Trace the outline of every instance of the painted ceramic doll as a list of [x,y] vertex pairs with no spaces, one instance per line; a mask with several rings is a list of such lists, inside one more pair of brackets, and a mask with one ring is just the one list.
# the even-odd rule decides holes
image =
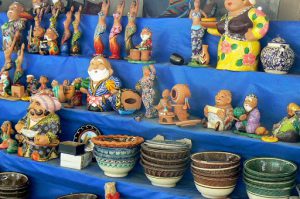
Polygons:
[[7,71],[3,71],[5,72],[1,72],[0,81],[0,96],[4,97],[8,97],[11,93],[11,82],[9,76],[9,72]]
[[39,53],[39,50],[40,44],[43,39],[45,33],[45,29],[40,25],[40,19],[37,17],[35,17],[35,25],[33,31],[32,30],[32,26],[31,26],[29,34],[28,42],[28,46],[27,48],[29,53]]
[[66,14],[66,18],[63,24],[64,26],[64,31],[63,36],[61,42],[61,55],[63,55],[68,56],[70,53],[70,39],[72,35],[71,30],[70,32],[70,27],[72,20],[73,13],[74,11],[74,7],[72,6],[70,10]]
[[81,86],[82,82],[82,78],[77,78],[72,82],[72,86],[76,87],[75,88],[75,94],[71,100],[71,106],[82,106],[82,93],[80,91]]
[[34,76],[29,74],[29,75],[26,76],[26,81],[27,85],[26,89],[28,97],[29,96],[31,96],[37,93],[38,89],[38,81],[36,80]]
[[14,136],[14,131],[12,127],[12,123],[9,121],[5,121],[1,126],[0,132],[1,138],[0,150],[1,149],[7,149],[5,150],[9,153],[16,153],[18,149],[18,145],[17,141],[12,138],[13,134]]
[[121,59],[120,55],[121,47],[119,43],[118,42],[118,36],[122,31],[122,26],[121,21],[123,14],[125,5],[125,1],[124,0],[120,0],[120,2],[117,7],[116,12],[113,14],[114,20],[113,26],[110,32],[109,39],[110,50],[112,54],[109,58],[114,59]]
[[143,75],[142,79],[140,79],[136,86],[136,90],[140,91],[141,92],[142,100],[146,110],[145,117],[148,118],[154,118],[158,116],[158,113],[156,108],[155,107],[157,104],[158,91],[157,91],[155,86],[156,76],[156,71],[154,65],[149,65],[151,66],[144,66],[143,69]]
[[31,97],[31,101],[28,109],[28,113],[18,122],[15,128],[18,133],[16,137],[18,141],[22,143],[18,150],[18,155],[24,157],[30,158],[36,161],[47,161],[58,157],[57,147],[59,144],[59,139],[58,135],[61,131],[60,121],[59,116],[54,113],[61,109],[61,105],[59,101],[55,98],[51,97],[47,95],[35,95]]
[[108,14],[110,5],[110,0],[104,0],[102,4],[101,10],[98,14],[99,20],[98,18],[98,22],[94,35],[94,42],[95,56],[104,54],[105,47],[103,41],[103,35],[105,32],[107,27],[106,22],[106,18]]
[[42,19],[44,14],[49,12],[50,10],[50,5],[49,0],[32,0],[33,15],[34,14],[35,14],[37,18],[38,17],[41,22]]
[[[287,108],[288,115],[285,117],[278,123],[273,126],[273,135],[279,139],[280,141],[289,142],[299,142],[300,140],[300,123],[299,114],[300,108],[298,105],[294,103],[290,103]],[[298,115],[297,113],[298,111]]]
[[130,50],[134,48],[133,41],[132,43],[132,38],[136,32],[137,31],[136,22],[136,18],[138,13],[139,5],[139,0],[133,0],[131,4],[129,13],[128,14],[128,23],[125,30],[125,45],[127,56],[129,56],[130,52]]
[[81,92],[87,94],[87,106],[88,110],[98,112],[112,111],[112,106],[110,101],[113,95],[117,93],[121,86],[121,82],[118,77],[113,76],[113,70],[108,60],[99,55],[93,58],[90,63],[88,70],[89,77],[88,82],[84,81],[82,84]]
[[73,24],[74,33],[73,34],[71,44],[71,53],[72,55],[76,55],[80,54],[81,50],[80,45],[80,39],[82,35],[82,33],[79,29],[80,22],[81,20],[81,16],[82,6],[80,6],[78,11],[75,14],[75,19],[72,24]]
[[218,60],[217,69],[223,70],[240,71],[256,71],[258,64],[260,51],[261,49],[259,40],[267,34],[269,27],[269,21],[265,13],[261,10],[255,8],[256,0],[225,0],[225,7],[228,12],[217,24],[212,25],[210,24],[208,31],[210,34],[222,36],[221,37],[218,48]]

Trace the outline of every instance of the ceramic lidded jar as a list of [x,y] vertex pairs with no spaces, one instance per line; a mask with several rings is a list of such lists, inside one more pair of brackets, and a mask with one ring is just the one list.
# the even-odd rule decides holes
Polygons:
[[293,50],[291,49],[289,44],[287,44],[285,40],[279,37],[275,38],[262,50],[261,55],[261,61],[263,65],[265,72],[269,73],[278,74],[286,74],[290,70],[294,63],[295,58],[295,54]]

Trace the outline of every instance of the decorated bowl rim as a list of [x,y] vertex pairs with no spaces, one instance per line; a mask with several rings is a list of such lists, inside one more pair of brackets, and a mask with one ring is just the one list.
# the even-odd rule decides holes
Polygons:
[[190,149],[183,149],[185,150],[181,149],[176,150],[164,149],[154,149],[147,146],[143,143],[142,145],[141,143],[142,151],[145,147],[146,150],[153,152],[159,153],[174,154],[182,153],[187,152],[185,153],[190,153]]
[[224,171],[228,170],[233,169],[241,166],[239,165],[241,164],[237,164],[235,165],[230,167],[220,168],[205,168],[199,167],[195,165],[194,165],[192,162],[191,167],[195,169],[199,169],[209,171],[222,171],[226,170]]
[[179,161],[187,161],[191,158],[188,156],[184,158],[172,160],[169,160],[157,158],[150,156],[144,153],[142,149],[141,152],[142,156],[145,156],[147,158],[159,161],[173,163],[177,163]]
[[[191,157],[192,161],[195,162],[200,163],[204,163],[210,165],[223,165],[235,163],[240,162],[241,158],[241,156],[240,155],[228,152],[216,151],[209,151],[207,152],[200,152],[192,154]],[[201,154],[227,154],[232,155],[238,158],[238,161],[230,162],[218,162],[220,163],[205,161],[206,160],[201,160],[195,159],[195,156]]]
[[28,176],[25,175],[25,174],[17,172],[2,172],[1,171],[0,176],[7,174],[17,174],[25,178],[25,182],[24,183],[20,185],[16,185],[12,186],[13,185],[5,186],[1,186],[0,184],[0,188],[9,188],[7,187],[11,188],[16,187],[21,187],[28,184],[29,183],[29,179]]

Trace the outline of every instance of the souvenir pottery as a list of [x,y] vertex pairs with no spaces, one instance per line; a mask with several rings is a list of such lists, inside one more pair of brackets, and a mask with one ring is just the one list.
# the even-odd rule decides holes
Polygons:
[[35,25],[33,31],[32,29],[32,25],[29,32],[28,41],[28,46],[27,48],[29,53],[35,53],[33,54],[39,53],[39,50],[40,44],[43,39],[45,33],[45,29],[40,25],[41,20],[37,17],[34,18],[35,22]]
[[216,95],[215,100],[215,106],[206,106],[204,110],[204,114],[208,120],[207,124],[207,128],[211,128],[216,130],[217,131],[222,131],[231,129],[234,118],[233,112],[233,108],[231,104],[232,100],[232,94],[230,91],[226,90],[222,90]]
[[258,65],[260,50],[260,44],[259,40],[265,36],[269,28],[269,22],[265,14],[262,10],[255,8],[256,0],[237,0],[233,1],[229,0],[225,0],[224,3],[228,13],[218,23],[205,21],[201,22],[201,25],[208,28],[208,32],[214,35],[221,36],[218,48],[218,60],[217,69],[235,71],[256,71]]
[[[294,103],[290,103],[287,108],[287,111],[288,115],[282,119],[279,123],[273,125],[273,135],[279,139],[280,141],[289,142],[299,142],[300,140],[300,122],[299,115],[300,107],[296,104]],[[297,113],[298,111],[298,115]]]
[[64,92],[63,85],[59,85],[59,82],[56,80],[54,80],[51,82],[52,90],[55,98],[56,97],[60,103],[64,103],[66,101],[65,98]]
[[70,27],[74,10],[74,9],[73,5],[70,10],[66,14],[66,18],[63,24],[64,26],[64,31],[63,36],[61,42],[61,48],[60,46],[61,55],[63,55],[68,56],[70,53],[70,39],[72,34],[70,30]]
[[171,99],[173,103],[172,105],[174,108],[174,112],[176,116],[176,118],[180,121],[184,121],[188,120],[189,116],[188,111],[190,108],[190,106],[188,100],[191,96],[191,93],[189,88],[188,85],[182,84],[178,84],[174,86],[171,91]]
[[125,45],[127,56],[131,55],[130,54],[130,50],[133,49],[134,49],[134,44],[133,46],[132,38],[136,32],[137,31],[136,22],[136,18],[138,13],[139,5],[139,0],[133,0],[131,4],[130,9],[128,13],[128,23],[125,30]]
[[98,18],[99,16],[98,22],[94,35],[94,42],[95,56],[104,54],[105,47],[103,41],[103,35],[106,31],[107,26],[106,23],[106,18],[108,14],[110,5],[110,0],[104,0],[102,3],[101,11],[98,14]]
[[73,33],[71,45],[71,54],[73,55],[77,55],[81,53],[80,40],[82,33],[79,29],[79,27],[81,19],[81,15],[82,7],[80,6],[78,11],[75,14],[75,19],[72,24],[73,24],[74,33]]
[[82,83],[81,92],[87,94],[87,107],[89,111],[103,112],[112,110],[112,107],[110,101],[115,93],[116,94],[121,86],[120,79],[112,75],[114,72],[108,60],[103,57],[99,55],[95,57],[91,60],[90,65],[88,69],[89,79]]
[[48,87],[47,85],[49,81],[48,77],[42,75],[41,77],[40,75],[39,81],[40,87],[38,88],[38,92],[40,92],[49,88]]
[[295,60],[295,54],[293,50],[291,49],[289,44],[287,44],[285,40],[279,37],[278,37],[269,42],[268,45],[262,50],[261,55],[261,61],[263,65],[265,72],[269,73],[278,74],[287,74],[293,65]]
[[121,48],[119,43],[118,42],[118,36],[122,31],[122,26],[121,21],[123,14],[125,6],[125,2],[124,0],[120,0],[115,13],[113,14],[114,20],[113,26],[110,32],[109,39],[110,50],[112,54],[109,58],[114,59],[121,59],[120,54]]
[[158,110],[159,122],[161,124],[174,124],[175,115],[172,109],[172,106],[170,98],[170,92],[167,88],[166,90],[164,90],[162,94],[162,98],[159,103],[155,108]]
[[46,95],[35,95],[31,97],[31,101],[26,116],[19,121],[15,127],[15,128],[18,133],[17,137],[18,141],[22,143],[18,150],[18,155],[24,157],[30,158],[36,161],[47,161],[54,158],[58,158],[58,153],[56,149],[59,144],[59,139],[58,134],[61,132],[60,127],[60,121],[59,117],[54,113],[60,109],[61,105],[57,99]]
[[5,121],[1,126],[0,134],[1,136],[1,140],[0,138],[1,143],[0,145],[0,149],[7,149],[5,150],[9,153],[16,153],[18,149],[18,146],[17,141],[12,138],[14,134],[14,131],[12,127],[12,123],[9,121]]
[[27,85],[26,90],[28,96],[31,96],[37,93],[38,89],[38,82],[33,75],[27,75],[26,77],[26,81]]
[[50,10],[50,5],[49,0],[32,0],[33,15],[34,14],[40,19],[38,20],[42,20],[42,18],[44,14],[49,12]]
[[158,92],[155,85],[156,79],[156,70],[153,64],[149,66],[144,66],[143,69],[143,75],[142,79],[140,79],[136,86],[136,91],[137,89],[140,93],[141,91],[142,100],[146,110],[145,117],[148,118],[154,118],[158,116],[157,109],[156,111],[155,106],[157,103]]
[[[4,23],[1,27],[2,31],[2,47],[4,51],[11,46],[16,33],[17,32],[22,32],[25,28],[26,24],[26,20],[31,19],[32,19],[32,16],[26,12],[25,13],[25,9],[24,5],[18,2],[15,2],[10,5],[8,10],[7,12],[8,22]],[[16,45],[15,46],[14,51],[16,51],[20,49],[21,41],[21,34],[20,34],[17,39]]]
[[114,182],[109,182],[105,184],[105,199],[120,199],[120,194],[117,192],[116,187],[116,183]]
[[9,76],[9,72],[7,71],[5,71],[1,73],[0,82],[0,96],[3,97],[8,97],[10,95],[11,91],[11,82]]

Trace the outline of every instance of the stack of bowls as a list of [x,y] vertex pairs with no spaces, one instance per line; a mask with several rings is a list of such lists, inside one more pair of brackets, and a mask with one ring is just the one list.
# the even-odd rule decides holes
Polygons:
[[92,142],[94,143],[94,147],[93,152],[99,166],[104,172],[105,175],[111,177],[123,177],[127,176],[129,172],[133,169],[136,163],[138,158],[139,148],[140,144],[145,140],[143,138],[135,136],[117,135],[105,136],[102,135],[92,138]]
[[235,154],[224,152],[202,152],[200,153],[196,153],[191,156],[192,161],[191,168],[194,179],[195,185],[198,190],[204,197],[209,198],[225,198],[232,193],[236,185],[239,175],[240,167],[240,163],[241,157]]
[[275,158],[256,158],[248,160],[244,163],[244,181],[246,185],[247,189],[247,193],[250,199],[262,199],[266,198],[271,199],[288,199],[290,196],[292,190],[295,186],[295,182],[297,169],[297,166],[293,163],[289,161]]
[[181,142],[171,141],[165,140],[167,141],[161,141],[149,140],[142,144],[141,155],[141,164],[144,168],[145,174],[154,186],[167,187],[175,187],[177,182],[179,182],[183,176],[186,169],[188,167],[190,155],[190,145]]
[[0,199],[23,199],[27,198],[28,195],[29,183],[28,177],[20,173],[10,172],[3,172],[5,173],[0,173]]
[[96,199],[98,198],[97,195],[93,194],[85,193],[79,193],[77,194],[72,194],[59,197],[56,199]]

